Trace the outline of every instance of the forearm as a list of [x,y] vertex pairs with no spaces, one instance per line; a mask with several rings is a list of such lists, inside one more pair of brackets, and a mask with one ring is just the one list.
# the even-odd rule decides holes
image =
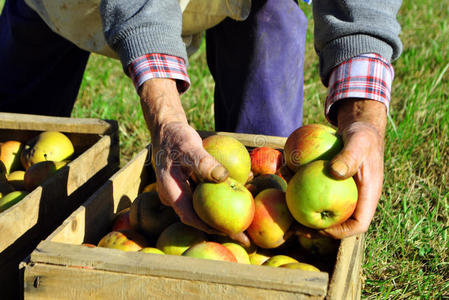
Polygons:
[[182,122],[187,123],[187,119],[180,100],[179,94],[175,80],[164,78],[157,78],[148,80],[143,83],[139,91],[140,99],[144,117],[151,134],[152,140],[159,138],[159,133],[165,123],[166,124],[173,122]]

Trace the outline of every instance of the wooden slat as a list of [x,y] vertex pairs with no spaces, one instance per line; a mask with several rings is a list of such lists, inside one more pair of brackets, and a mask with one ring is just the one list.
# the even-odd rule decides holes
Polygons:
[[328,293],[326,299],[330,300],[351,299],[360,299],[361,290],[361,286],[360,282],[361,278],[360,274],[364,248],[364,234],[350,237],[342,240],[340,245],[332,278],[330,280]]
[[[286,293],[293,293],[299,295],[321,297],[325,297],[328,277],[327,273],[284,269],[207,260],[169,255],[163,256],[134,252],[127,252],[116,250],[100,248],[89,248],[77,245],[73,245],[43,241],[31,255],[31,264],[26,266],[26,286],[32,286],[36,276],[43,277],[41,285],[45,287],[45,276],[33,271],[33,267],[37,264],[44,264],[58,266],[62,266],[66,268],[81,266],[83,270],[106,271],[117,273],[124,277],[123,274],[128,274],[136,276],[150,276],[154,278],[167,278],[188,281],[202,282],[202,284],[215,286],[219,284],[228,286],[227,289],[231,290],[237,287],[246,287],[256,289],[264,289]],[[148,289],[157,288],[159,284],[157,280],[147,280]],[[101,284],[107,290],[108,279],[102,278],[99,282],[101,290]],[[177,290],[177,295],[182,297],[184,290]],[[77,287],[80,292],[85,288],[82,284]],[[61,278],[61,274],[55,274],[54,279]],[[122,285],[122,289],[127,289],[127,285]],[[27,288],[27,291],[35,292]]]
[[24,114],[4,113],[0,112],[0,128],[22,130],[47,131],[54,131],[69,132],[93,134],[108,134],[117,131],[117,122],[112,120],[104,120],[84,118],[75,118],[55,117],[35,115]]

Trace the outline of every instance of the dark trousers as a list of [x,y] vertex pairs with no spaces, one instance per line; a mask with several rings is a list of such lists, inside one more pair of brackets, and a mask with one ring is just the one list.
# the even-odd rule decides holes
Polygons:
[[[304,47],[307,22],[305,16],[293,0],[253,0],[252,10],[248,19],[242,22],[228,19],[206,32],[207,58],[209,67],[216,83],[215,92],[215,128],[220,131],[243,132],[285,136],[301,125],[302,115]],[[7,0],[0,18],[0,111],[62,116],[70,116],[78,92],[89,54],[50,30],[40,17],[21,0]]]

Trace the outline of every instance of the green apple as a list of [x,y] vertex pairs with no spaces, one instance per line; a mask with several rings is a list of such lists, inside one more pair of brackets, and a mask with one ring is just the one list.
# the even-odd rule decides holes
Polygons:
[[262,264],[265,266],[278,267],[285,264],[292,263],[299,263],[297,260],[289,256],[285,255],[276,255],[271,257]]
[[11,207],[20,201],[28,195],[28,192],[24,191],[14,191],[9,193],[1,198],[0,199],[0,212],[2,212]]
[[210,154],[228,170],[229,176],[243,184],[248,180],[251,170],[251,160],[249,152],[242,143],[233,137],[221,135],[214,135],[208,137],[203,140],[203,146],[208,153]]
[[194,245],[202,242],[206,240],[206,235],[201,231],[197,229],[184,224],[180,222],[175,222],[169,226],[162,232],[157,240],[156,247],[160,250],[166,254],[173,255],[180,255],[189,248]]
[[238,263],[246,264],[250,264],[250,261],[249,256],[245,249],[240,245],[236,243],[223,243],[222,245],[232,252],[236,259]]
[[327,161],[320,160],[308,164],[300,168],[293,178],[289,181],[286,194],[287,205],[292,215],[298,222],[307,227],[315,229],[323,229],[340,224],[347,220],[353,213],[357,204],[358,192],[356,184],[353,178],[342,180],[334,179],[329,173]]
[[232,178],[228,178],[226,181],[219,183],[200,183],[194,191],[193,198],[193,207],[198,216],[207,224],[213,228],[227,234],[236,234],[245,231],[251,224],[254,214],[254,201],[250,192],[241,184]]

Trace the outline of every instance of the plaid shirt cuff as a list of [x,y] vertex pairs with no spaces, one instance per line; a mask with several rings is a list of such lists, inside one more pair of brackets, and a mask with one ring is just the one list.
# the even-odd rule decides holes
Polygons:
[[394,76],[394,71],[392,65],[385,59],[377,54],[372,53],[361,55],[348,60],[337,66],[332,72],[329,81],[329,92],[325,104],[325,111],[326,117],[331,124],[337,125],[337,118],[334,104],[342,99],[353,98],[369,99],[382,102],[386,107],[388,112],[391,93],[391,88]]
[[129,65],[128,70],[135,87],[137,91],[143,83],[148,80],[154,78],[168,78],[175,79],[177,83],[177,87],[180,94],[184,93],[190,86],[190,80],[186,69],[186,65],[183,59],[176,56],[154,53],[156,54],[146,54],[136,59]]

